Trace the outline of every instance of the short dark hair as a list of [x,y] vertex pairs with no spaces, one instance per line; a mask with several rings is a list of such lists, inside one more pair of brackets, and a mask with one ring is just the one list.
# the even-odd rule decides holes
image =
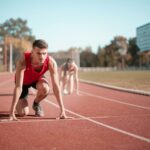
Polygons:
[[47,50],[48,46],[47,42],[41,39],[36,40],[34,41],[32,46],[33,48],[36,47],[41,48],[39,49],[46,48]]
[[73,59],[71,58],[67,58],[66,63],[69,64],[73,62]]
[[66,74],[66,72],[69,68],[69,64],[73,63],[74,62],[72,58],[67,58],[67,59],[63,67],[65,76]]

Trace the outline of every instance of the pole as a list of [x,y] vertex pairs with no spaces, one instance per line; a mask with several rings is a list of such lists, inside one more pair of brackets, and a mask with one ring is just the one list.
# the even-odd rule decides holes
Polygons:
[[3,56],[3,62],[5,71],[8,71],[7,64],[7,47],[5,43],[4,43]]
[[13,67],[12,60],[12,44],[10,42],[10,59],[9,64],[10,62],[9,66],[9,70],[11,74],[12,72],[12,65]]

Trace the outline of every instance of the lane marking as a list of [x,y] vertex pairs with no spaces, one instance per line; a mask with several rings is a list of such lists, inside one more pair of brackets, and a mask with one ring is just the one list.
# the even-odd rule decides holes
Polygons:
[[[5,124],[10,123],[26,123],[30,122],[28,123],[32,122],[30,123],[35,122],[48,122],[63,121],[75,121],[80,120],[78,121],[82,120],[86,120],[83,118],[78,118],[64,119],[57,119],[57,117],[55,118],[38,118],[34,117],[37,119],[29,118],[28,117],[29,120],[26,119],[28,118],[24,119],[22,118],[20,119],[19,117],[18,121],[11,121],[8,119],[2,119],[0,120],[0,124],[3,123],[7,123]],[[87,117],[90,118],[97,118],[95,119],[102,118],[107,118],[107,116],[103,116],[105,117]]]
[[[96,121],[92,119],[79,114],[74,112],[67,109],[65,109],[66,111],[74,115],[86,120],[98,125],[99,125],[112,130],[117,132],[122,133],[126,135],[130,136],[143,141],[150,143],[150,139],[146,138],[147,137],[140,136],[136,134],[131,133],[120,129],[118,128],[113,127],[109,125]],[[44,101],[58,108],[60,107],[56,104],[52,102],[47,99],[44,100]]]
[[[108,125],[104,123],[102,123],[98,121],[94,120],[90,118],[79,114],[67,109],[64,110],[69,113],[74,115],[80,118],[70,119],[62,119],[62,121],[71,120],[86,120],[93,123],[104,127],[120,133],[127,135],[140,140],[143,141],[150,143],[150,139],[136,134],[134,134],[130,132],[125,131],[115,127]],[[49,121],[47,122],[52,121],[60,121],[56,119],[47,118],[47,119],[30,120],[26,120],[12,121],[7,120],[9,119],[4,119],[0,121],[0,124],[7,123],[17,123],[32,122],[30,123],[35,122],[40,122]],[[47,99],[44,100],[44,101],[58,108],[60,107],[56,104],[52,102]],[[108,116],[102,116],[104,117],[100,117],[102,118],[106,118]]]
[[[64,109],[68,112],[76,116],[78,116],[78,117],[93,123],[104,127],[120,133],[130,136],[143,141],[150,143],[150,139],[142,136],[125,131],[118,128],[116,128],[112,126],[99,122],[88,117],[86,117],[82,115],[79,114],[67,109]],[[98,98],[102,98],[107,100],[119,103],[131,106],[138,107],[136,108],[150,109],[149,107],[145,107],[133,104],[122,102],[119,101],[114,99],[104,97],[100,96],[95,96],[97,95],[87,93],[82,91],[79,92],[83,92],[81,93],[94,97]],[[47,99],[44,100],[44,101],[58,108],[60,107],[56,104],[52,102]],[[9,79],[11,80],[8,80],[4,82],[3,81],[0,85],[1,86],[11,81],[13,79]],[[14,122],[26,122],[24,121],[10,121],[11,123]],[[34,120],[30,121],[33,122],[33,121]]]
[[[86,120],[83,118],[79,118],[81,117],[76,118],[66,119],[55,119],[58,117],[54,118],[48,117],[47,118],[35,117],[33,118],[24,118],[26,119],[22,118],[18,118],[18,121],[11,121],[8,119],[2,119],[1,118],[0,123],[18,123],[22,122],[20,123],[25,122],[48,122],[61,120],[64,121],[71,121],[82,120]],[[139,117],[147,116],[149,117],[150,115],[146,114],[144,115],[129,115],[125,116],[127,115],[115,116],[89,116],[86,118],[95,119],[100,119],[113,118],[128,117],[137,117],[141,116]]]
[[[59,121],[59,120],[55,118],[51,119],[53,118],[42,119],[44,118],[36,118],[35,116],[36,120],[34,119],[27,118],[30,120],[22,119],[18,119],[18,121],[11,121],[8,119],[4,119],[0,120],[0,124],[4,124],[13,123],[28,123],[32,122],[30,123],[35,122],[49,122],[53,121],[51,122],[55,121]],[[68,120],[69,120],[69,119],[68,118]]]
[[129,103],[125,102],[121,102],[121,101],[110,98],[105,97],[101,96],[99,96],[92,94],[82,91],[79,91],[82,93],[86,95],[100,99],[104,99],[108,101],[114,102],[126,105],[131,106],[138,108],[146,109],[150,110],[150,108],[148,107],[146,107],[142,106]]
[[128,115],[117,115],[111,116],[113,115],[103,116],[88,116],[88,118],[95,119],[102,119],[105,118],[103,119],[108,118],[116,118],[129,117],[150,117],[150,114],[145,114],[139,115],[141,114],[137,115],[130,115],[126,114]]
[[150,92],[148,91],[133,89],[120,87],[118,86],[109,85],[107,84],[97,83],[90,81],[81,79],[79,80],[83,83],[92,85],[101,87],[104,88],[102,87],[106,88],[116,90],[127,92],[129,93],[130,91],[130,93],[143,95],[150,96]]

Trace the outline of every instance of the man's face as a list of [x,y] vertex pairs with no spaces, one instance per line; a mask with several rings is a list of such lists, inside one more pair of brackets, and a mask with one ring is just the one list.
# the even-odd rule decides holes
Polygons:
[[72,62],[68,64],[68,68],[71,69],[73,66],[73,62]]
[[43,64],[47,56],[47,49],[43,48],[41,49],[37,47],[34,47],[33,50],[33,56],[37,63],[42,63]]

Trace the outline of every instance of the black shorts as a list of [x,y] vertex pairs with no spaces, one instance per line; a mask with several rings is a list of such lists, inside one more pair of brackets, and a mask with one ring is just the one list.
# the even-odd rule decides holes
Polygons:
[[29,88],[32,87],[36,89],[36,85],[38,81],[35,82],[31,83],[33,84],[26,85],[23,85],[22,87],[22,91],[21,95],[19,99],[27,99],[29,91]]

